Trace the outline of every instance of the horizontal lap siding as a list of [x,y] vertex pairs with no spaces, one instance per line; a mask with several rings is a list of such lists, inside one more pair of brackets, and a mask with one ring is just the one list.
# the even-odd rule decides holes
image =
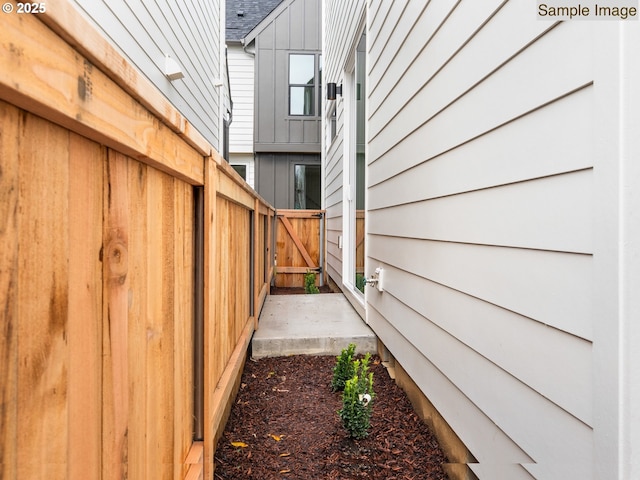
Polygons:
[[254,109],[254,58],[252,54],[246,53],[241,46],[228,46],[228,60],[231,89],[231,94],[233,102],[233,120],[230,127],[230,153],[253,153],[253,131]]
[[[216,78],[221,78],[219,37],[220,33],[220,1],[178,3],[167,0],[156,0],[152,2],[127,2],[123,0],[113,1],[75,0],[76,5],[104,34],[167,98],[215,148],[222,150],[221,141],[218,137],[219,90],[214,86]],[[171,83],[164,75],[165,54],[170,54],[182,67],[184,78]]]
[[480,462],[476,472],[483,478],[498,478],[499,464],[522,463],[509,478],[591,478],[593,413],[592,409],[593,271],[593,82],[590,24],[538,22],[524,2],[459,2],[435,0],[428,2],[396,2],[378,12],[371,24],[369,72],[368,255],[373,262],[386,266],[385,295],[368,295],[368,322]]

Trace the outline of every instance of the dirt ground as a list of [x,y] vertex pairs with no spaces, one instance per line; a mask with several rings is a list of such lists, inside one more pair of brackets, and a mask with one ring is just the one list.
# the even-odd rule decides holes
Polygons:
[[336,360],[334,356],[290,356],[247,361],[240,390],[225,430],[218,444],[215,457],[215,480],[242,479],[295,479],[308,480],[331,479],[439,480],[447,478],[441,465],[447,461],[435,438],[424,423],[418,418],[405,394],[389,376],[377,357],[373,357],[374,387],[376,394],[369,436],[362,440],[350,439],[337,414],[342,405],[340,392],[331,392],[332,370]]
[[[279,295],[302,294],[306,294],[304,287],[279,287],[271,286],[270,293],[272,295]],[[331,286],[326,285],[319,287],[320,293],[337,293],[329,287]]]

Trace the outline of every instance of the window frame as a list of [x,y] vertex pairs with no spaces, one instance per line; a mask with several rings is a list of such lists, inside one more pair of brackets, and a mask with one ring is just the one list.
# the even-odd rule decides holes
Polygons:
[[[317,118],[321,116],[322,104],[322,66],[321,53],[305,51],[293,51],[288,53],[287,91],[287,98],[288,102],[287,117],[296,119],[305,118]],[[309,83],[304,84],[291,82],[292,64],[292,56],[313,56],[313,66],[314,70],[313,77],[313,84]],[[313,88],[311,96],[311,114],[301,113],[292,113],[292,88],[310,88]]]

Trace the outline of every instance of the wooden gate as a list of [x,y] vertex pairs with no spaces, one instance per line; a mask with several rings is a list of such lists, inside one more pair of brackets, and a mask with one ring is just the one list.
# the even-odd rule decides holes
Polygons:
[[276,264],[275,287],[304,287],[304,274],[310,271],[317,272],[316,285],[323,285],[325,280],[324,276],[325,266],[324,244],[325,220],[324,210],[277,210],[276,247]]

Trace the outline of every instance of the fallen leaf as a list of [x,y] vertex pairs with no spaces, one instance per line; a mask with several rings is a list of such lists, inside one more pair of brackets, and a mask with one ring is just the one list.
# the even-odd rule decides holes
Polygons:
[[248,444],[244,443],[246,442],[237,441],[235,442],[231,442],[231,445],[235,447],[242,448],[248,447]]
[[291,455],[290,453],[286,452],[287,453],[282,453],[278,456],[283,457],[287,457]]
[[289,469],[283,469],[278,472],[281,474],[289,473],[292,471]]
[[270,434],[270,435],[274,440],[278,442],[281,441],[281,440],[284,435],[276,435]]

